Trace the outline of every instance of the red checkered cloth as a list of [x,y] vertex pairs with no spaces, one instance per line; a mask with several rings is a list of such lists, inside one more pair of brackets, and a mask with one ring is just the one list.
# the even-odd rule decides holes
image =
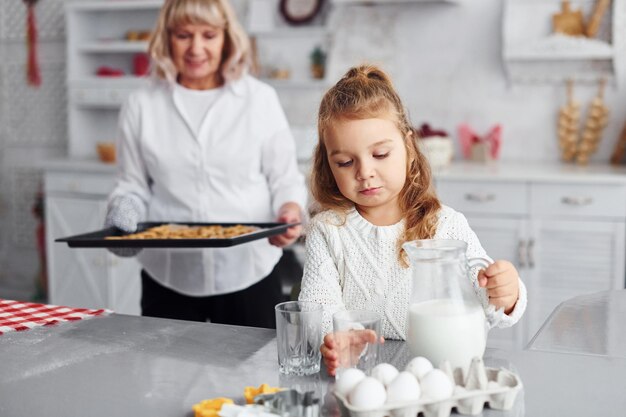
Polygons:
[[69,321],[75,321],[111,313],[113,311],[106,309],[100,309],[96,310],[81,308],[72,308],[68,307],[0,299],[0,335],[12,331],[20,331],[30,329],[34,327],[52,325],[60,322]]

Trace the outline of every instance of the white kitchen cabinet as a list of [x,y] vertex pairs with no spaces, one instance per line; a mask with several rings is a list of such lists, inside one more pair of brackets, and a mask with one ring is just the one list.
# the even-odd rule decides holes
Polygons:
[[559,303],[574,296],[603,290],[625,288],[626,238],[626,170],[606,167],[570,168],[557,165],[528,164],[524,166],[501,164],[496,168],[492,165],[460,164],[435,175],[438,195],[444,203],[465,214],[485,249],[492,258],[509,260],[516,266],[528,290],[528,304],[526,313],[517,325],[510,329],[491,331],[489,337],[488,346],[505,348],[522,348],[528,342]]
[[[106,1],[93,1],[68,2],[65,9],[67,62],[69,156],[76,158],[96,158],[96,143],[101,142],[115,142],[119,109],[130,93],[148,82],[146,78],[134,75],[133,61],[136,55],[146,53],[148,45],[146,41],[127,41],[127,31],[146,32],[153,30],[163,0],[146,0]],[[124,71],[124,76],[97,76],[97,70],[101,67],[110,67]]]
[[46,205],[46,242],[48,269],[49,303],[57,305],[90,308],[107,308],[119,313],[139,315],[140,311],[139,305],[140,291],[140,266],[134,258],[120,258],[103,249],[84,249],[70,248],[65,242],[55,242],[55,239],[102,229],[106,208],[106,195],[113,185],[113,176],[109,174],[90,174],[70,172],[47,171],[45,177]]
[[[519,272],[522,279],[526,283],[528,272],[528,265],[526,256],[527,228],[527,219],[523,217],[517,218],[487,217],[468,215],[468,222],[479,237],[482,245],[492,259],[503,259],[511,261]],[[528,317],[524,316],[514,327],[504,329],[494,328],[489,332],[488,341],[488,346],[506,349],[519,348],[528,340]]]
[[[471,227],[475,231],[488,254],[493,260],[502,259],[511,261],[517,268],[523,280],[527,281],[527,270],[528,266],[526,254],[528,238],[527,234],[528,224],[527,202],[528,196],[527,185],[523,183],[512,183],[505,181],[489,181],[457,180],[453,181],[437,180],[437,192],[443,203],[465,214]],[[527,338],[527,315],[512,328],[502,329],[494,329],[489,333],[488,346],[508,349],[521,347]]]
[[533,267],[532,297],[539,301],[529,318],[530,335],[534,335],[550,312],[561,302],[576,295],[610,289],[624,288],[625,265],[626,201],[626,186],[622,184],[561,184],[551,182],[534,185],[531,194],[531,215],[533,219],[531,234],[535,246],[529,252]]
[[535,307],[529,310],[529,336],[534,335],[555,307],[562,302],[575,296],[611,289],[624,289],[624,275],[625,237],[626,223],[622,221],[598,221],[542,219],[533,223],[532,235],[536,237],[535,247],[531,251],[533,260],[529,299],[534,300]]

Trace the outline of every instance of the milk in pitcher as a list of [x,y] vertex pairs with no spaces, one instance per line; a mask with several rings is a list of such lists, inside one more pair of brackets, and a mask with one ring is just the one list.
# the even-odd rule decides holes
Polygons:
[[413,355],[427,357],[436,368],[444,360],[448,360],[453,368],[458,367],[468,368],[472,358],[477,356],[482,358],[486,345],[486,337],[485,316],[482,307],[476,304],[468,305],[461,301],[449,299],[436,299],[412,304],[409,308],[407,342]]

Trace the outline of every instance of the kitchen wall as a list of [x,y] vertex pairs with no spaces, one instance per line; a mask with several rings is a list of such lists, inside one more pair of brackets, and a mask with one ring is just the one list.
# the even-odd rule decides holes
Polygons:
[[[433,126],[445,128],[453,136],[459,123],[467,122],[480,133],[486,132],[495,122],[503,125],[503,144],[501,160],[560,162],[556,136],[556,120],[558,107],[566,101],[564,84],[536,83],[517,84],[508,82],[502,58],[502,27],[504,0],[469,0],[458,4],[430,3],[376,6],[347,6],[335,8],[330,17],[329,25],[332,29],[332,47],[329,59],[329,78],[336,81],[350,66],[364,62],[378,63],[391,74],[415,125],[427,121]],[[598,151],[591,161],[602,163],[607,161],[626,118],[626,95],[624,91],[625,73],[617,74],[623,87],[618,90],[615,84],[610,84],[605,94],[605,100],[611,110],[611,118]],[[575,96],[583,105],[583,113],[589,101],[597,93],[597,83],[575,84]],[[582,5],[587,11],[594,3],[586,0]],[[618,68],[623,65],[624,56],[618,56]],[[457,158],[461,154],[457,143]],[[543,24],[538,16],[537,24]],[[294,106],[299,105],[294,97]]]
[[[328,65],[328,80],[337,80],[350,66],[366,61],[380,64],[390,72],[415,124],[427,121],[452,133],[460,122],[468,122],[482,133],[495,123],[503,124],[504,134],[501,161],[549,161],[559,163],[555,124],[557,107],[565,101],[564,85],[542,84],[508,84],[501,56],[503,0],[468,0],[455,4],[433,3],[400,5],[335,7],[327,16],[327,23],[331,31],[331,47]],[[30,210],[40,181],[39,161],[64,154],[67,141],[64,47],[63,0],[40,0],[37,5],[43,85],[37,90],[25,86],[23,65],[25,61],[24,34],[25,15],[23,1],[11,0],[0,3],[0,297],[26,299],[35,293],[34,284],[39,266],[34,238],[36,221]],[[301,138],[314,122],[321,91],[281,89],[279,93],[290,121],[298,129],[300,143],[312,143]],[[626,93],[611,84],[605,98],[613,113],[599,150],[591,161],[602,163],[607,160],[626,116]],[[596,86],[590,84],[576,87],[577,99],[586,104],[596,91]],[[245,0],[237,0],[239,4],[245,10]]]
[[63,0],[42,0],[37,3],[36,14],[39,36],[39,58],[43,83],[38,89],[26,86],[25,69],[26,56],[25,47],[26,16],[24,2],[16,0],[2,0],[0,4],[0,298],[28,299],[36,294],[35,284],[39,271],[40,265],[36,249],[36,220],[32,210],[41,181],[41,174],[37,163],[48,158],[64,154],[67,141],[66,126],[65,60]]

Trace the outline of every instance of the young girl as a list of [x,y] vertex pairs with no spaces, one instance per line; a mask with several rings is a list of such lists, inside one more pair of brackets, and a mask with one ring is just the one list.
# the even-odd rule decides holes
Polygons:
[[[323,330],[326,335],[321,350],[328,371],[333,376],[338,365],[337,345],[332,334],[332,313],[344,309],[372,310],[382,315],[382,337],[405,340],[410,291],[410,266],[401,246],[403,242],[419,239],[455,239],[468,242],[467,257],[487,257],[486,253],[463,215],[440,203],[434,192],[428,163],[416,145],[416,135],[409,122],[402,103],[389,78],[384,72],[374,66],[361,66],[350,69],[342,79],[326,93],[321,102],[318,120],[319,141],[315,151],[311,181],[311,191],[322,211],[311,220],[306,240],[306,258],[299,300],[316,302],[325,306]],[[497,327],[509,327],[518,321],[526,308],[526,290],[514,266],[509,261],[496,261],[485,270],[472,271],[472,282],[485,310],[490,303],[497,308],[504,307],[505,315]]]

